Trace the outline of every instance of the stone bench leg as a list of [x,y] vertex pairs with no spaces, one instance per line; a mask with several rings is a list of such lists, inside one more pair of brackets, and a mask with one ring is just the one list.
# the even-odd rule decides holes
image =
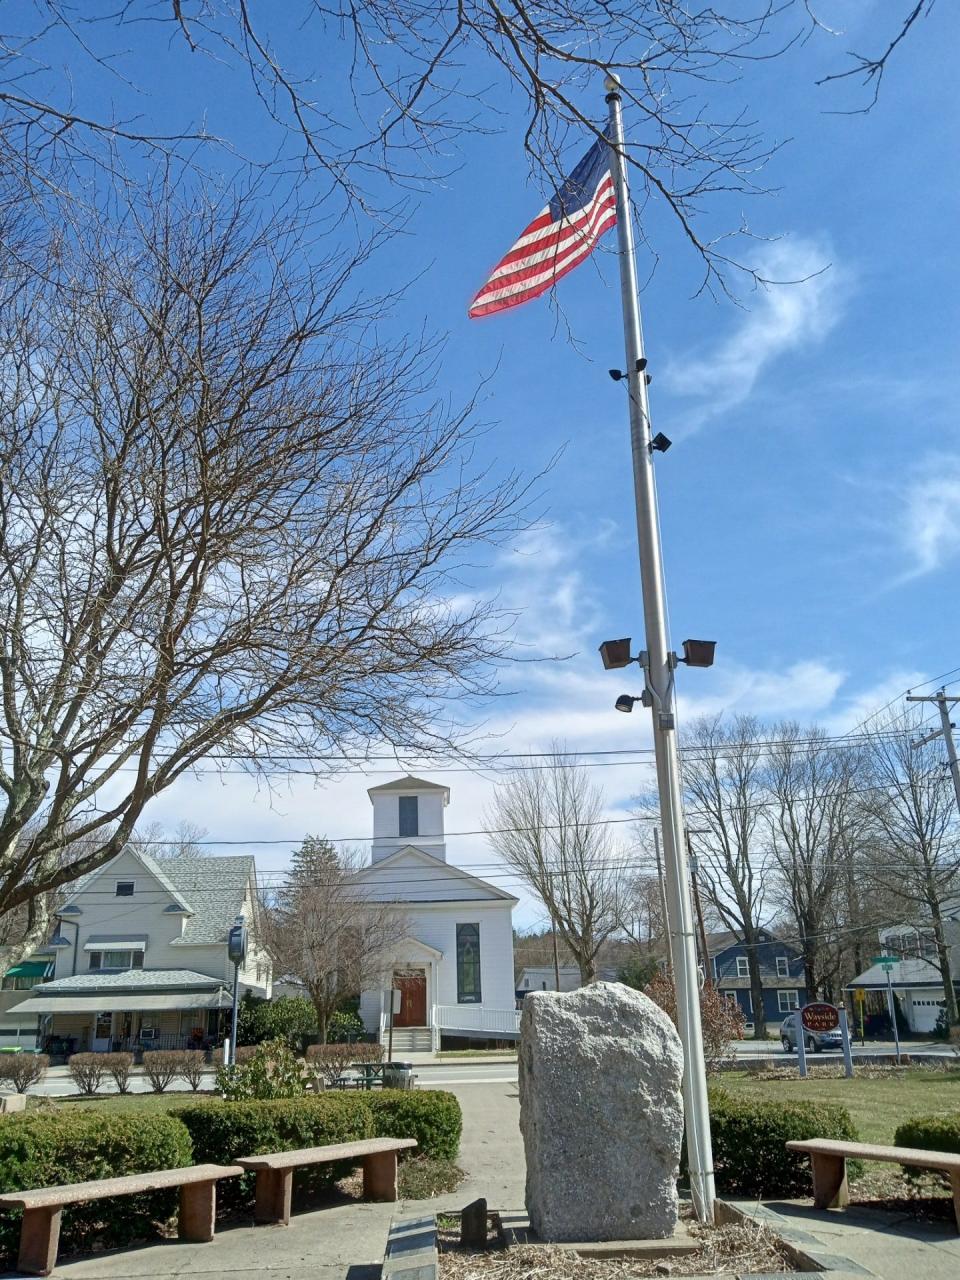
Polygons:
[[210,1181],[185,1185],[180,1188],[180,1207],[178,1229],[179,1239],[190,1242],[208,1242],[213,1240],[215,1231],[216,1191],[216,1181]]
[[814,1197],[814,1207],[820,1209],[846,1207],[849,1203],[849,1196],[846,1171],[846,1159],[842,1156],[812,1153],[811,1157]]
[[960,1170],[951,1170],[949,1175],[957,1224],[958,1232],[960,1232]]
[[293,1175],[294,1169],[286,1170],[258,1170],[256,1181],[255,1220],[256,1224],[276,1224],[289,1225],[291,1210]]
[[395,1202],[398,1198],[398,1182],[397,1178],[398,1162],[397,1152],[393,1151],[368,1155],[363,1161],[363,1191],[365,1199]]
[[62,1212],[62,1208],[35,1208],[24,1210],[21,1229],[18,1263],[19,1270],[31,1274],[46,1276],[53,1270],[57,1258]]

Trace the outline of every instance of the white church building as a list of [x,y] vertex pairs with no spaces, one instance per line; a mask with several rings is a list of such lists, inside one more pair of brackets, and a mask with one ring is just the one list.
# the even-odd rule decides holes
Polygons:
[[430,1051],[453,1039],[508,1040],[517,1038],[519,1019],[515,1003],[512,914],[517,898],[447,861],[443,817],[450,798],[450,788],[409,776],[368,789],[373,811],[372,864],[357,877],[365,897],[372,901],[395,902],[402,908],[408,935],[394,950],[391,975],[389,969],[379,990],[363,991],[359,1010],[367,1030],[388,1042],[392,988],[400,991],[399,1010],[393,1013],[393,1054]]

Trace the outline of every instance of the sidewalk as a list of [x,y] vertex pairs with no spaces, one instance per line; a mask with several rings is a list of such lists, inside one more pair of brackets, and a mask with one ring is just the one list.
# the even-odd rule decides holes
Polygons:
[[730,1201],[739,1209],[767,1225],[789,1242],[796,1244],[824,1266],[847,1276],[876,1277],[880,1280],[903,1280],[908,1276],[919,1280],[956,1280],[960,1273],[960,1237],[953,1222],[921,1222],[910,1216],[857,1205],[841,1211],[822,1211],[813,1209],[808,1202],[765,1202]]

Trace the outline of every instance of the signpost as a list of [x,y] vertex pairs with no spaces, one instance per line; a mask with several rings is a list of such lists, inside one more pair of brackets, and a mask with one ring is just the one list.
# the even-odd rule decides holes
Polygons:
[[224,1065],[236,1063],[236,1048],[238,1025],[239,987],[239,971],[246,957],[247,945],[247,932],[243,915],[239,915],[228,934],[228,958],[234,966],[231,1025],[231,1033],[229,1043],[229,1054],[224,1052]]
[[902,1059],[896,1015],[895,1001],[892,984],[892,967],[898,962],[895,956],[880,955],[872,957],[871,964],[884,968],[887,984],[887,1000],[888,1012],[893,1032],[896,1049],[896,1061],[899,1066]]

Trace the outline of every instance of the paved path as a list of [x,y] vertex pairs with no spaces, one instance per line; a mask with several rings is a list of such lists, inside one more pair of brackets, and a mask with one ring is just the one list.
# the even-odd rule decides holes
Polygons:
[[[867,1275],[886,1280],[956,1280],[960,1273],[960,1238],[952,1222],[923,1223],[909,1216],[856,1205],[842,1211],[816,1211],[806,1202],[783,1201],[762,1204],[739,1202],[740,1207],[755,1217],[767,1222],[773,1230],[793,1241],[826,1265],[840,1270],[840,1258],[847,1259]],[[847,1268],[843,1277],[859,1274],[852,1268]]]

